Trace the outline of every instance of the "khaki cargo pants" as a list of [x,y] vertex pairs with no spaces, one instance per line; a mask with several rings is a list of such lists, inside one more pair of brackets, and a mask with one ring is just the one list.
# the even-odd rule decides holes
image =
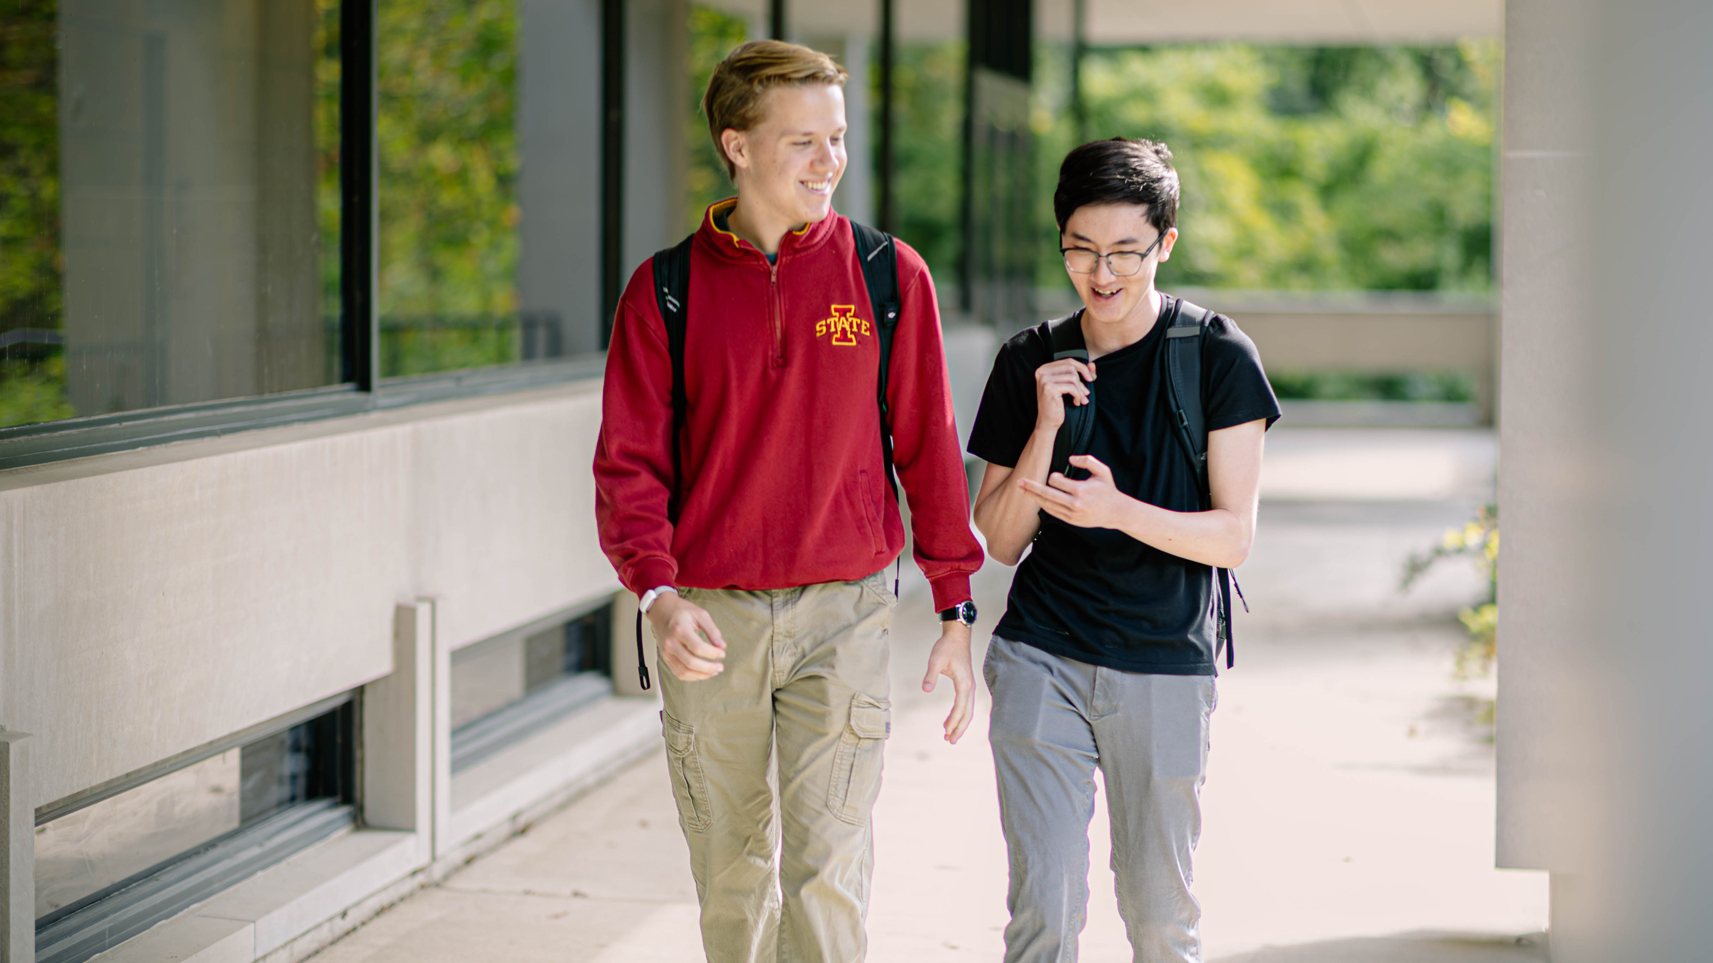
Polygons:
[[870,813],[880,785],[884,741],[889,734],[888,635],[896,600],[889,585],[877,574],[861,581],[767,591],[683,589],[682,596],[710,612],[726,643],[725,672],[709,680],[683,683],[662,667],[660,674],[669,769],[701,907],[701,931],[710,963],[856,963],[866,955],[864,927],[872,865]]

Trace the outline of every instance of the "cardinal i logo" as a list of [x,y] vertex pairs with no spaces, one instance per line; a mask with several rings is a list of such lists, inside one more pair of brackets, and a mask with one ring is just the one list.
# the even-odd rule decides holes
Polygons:
[[832,334],[831,344],[839,346],[855,346],[859,344],[857,335],[869,336],[873,333],[870,321],[855,317],[856,306],[852,305],[830,305],[831,316],[816,323],[816,338]]

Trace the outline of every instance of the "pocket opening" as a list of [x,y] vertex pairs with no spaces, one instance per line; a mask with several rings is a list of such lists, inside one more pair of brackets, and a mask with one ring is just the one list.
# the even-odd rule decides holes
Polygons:
[[708,787],[697,747],[696,730],[662,711],[663,733],[666,741],[669,772],[682,825],[687,832],[704,833],[712,823]]
[[870,473],[866,470],[858,470],[858,497],[863,519],[868,528],[873,552],[878,555],[885,551],[883,524],[880,511],[876,503],[870,480]]

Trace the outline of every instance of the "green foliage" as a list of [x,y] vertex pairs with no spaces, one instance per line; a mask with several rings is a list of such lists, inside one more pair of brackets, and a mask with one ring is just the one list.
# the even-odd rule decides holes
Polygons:
[[1353,401],[1371,400],[1433,402],[1472,402],[1475,396],[1474,380],[1468,375],[1453,372],[1358,373],[1350,372],[1286,372],[1268,372],[1268,378],[1279,398],[1290,399]]
[[455,370],[509,363],[520,357],[520,327],[517,315],[497,316],[457,316],[449,318],[391,317],[383,321],[380,345],[381,377],[386,378]]
[[689,13],[689,83],[686,143],[690,154],[686,172],[686,194],[685,223],[687,229],[700,223],[701,217],[711,204],[735,193],[710,132],[706,116],[701,112],[701,99],[714,69],[731,51],[746,41],[746,25],[743,19],[703,5],[691,5]]
[[516,310],[518,144],[516,134],[517,0],[382,0],[377,9],[380,191],[380,270],[378,302],[381,315],[496,315]]
[[340,339],[336,336],[338,320],[342,314],[341,281],[341,257],[342,191],[340,167],[342,62],[340,50],[340,0],[317,0],[317,18],[313,43],[315,48],[315,100],[313,120],[317,162],[317,224],[321,239],[321,293],[323,318],[332,322],[335,335],[329,339],[327,384],[339,381]]
[[1412,554],[1406,561],[1399,588],[1406,591],[1429,570],[1447,559],[1462,558],[1471,560],[1485,577],[1486,591],[1483,599],[1459,611],[1459,618],[1470,637],[1455,656],[1455,675],[1463,679],[1488,674],[1496,657],[1497,611],[1497,565],[1500,541],[1496,505],[1481,507],[1476,517],[1460,527],[1447,530],[1438,544],[1425,551]]
[[[59,211],[60,199],[57,82],[57,0],[0,0],[0,333],[19,328],[58,330],[63,324],[63,267]],[[32,357],[0,359],[0,427],[68,418],[76,413],[65,397],[65,369],[63,356]]]
[[962,187],[962,134],[964,107],[965,46],[962,42],[937,44],[904,43],[896,48],[894,75],[895,103],[895,188],[896,234],[921,253],[943,290],[949,290],[955,278],[962,245],[959,217]]
[[63,354],[56,353],[37,363],[15,360],[0,361],[0,427],[37,423],[74,417],[76,413],[65,394],[65,360]]
[[[1150,137],[1171,146],[1184,188],[1179,224],[1183,239],[1161,274],[1162,285],[1260,289],[1487,290],[1492,284],[1493,130],[1500,48],[1495,41],[1471,41],[1444,47],[1308,48],[1213,44],[1094,51],[1085,57],[1082,76],[1089,137]],[[1034,125],[1039,141],[1038,207],[1046,237],[1052,237],[1051,200],[1059,163],[1078,137],[1067,103],[1069,66],[1062,50],[1043,51]],[[1054,251],[1046,250],[1037,276],[1042,283],[1063,284],[1063,270]]]
[[20,327],[59,328],[63,307],[59,215],[59,150],[57,100],[56,0],[2,0],[0,20],[0,330]]

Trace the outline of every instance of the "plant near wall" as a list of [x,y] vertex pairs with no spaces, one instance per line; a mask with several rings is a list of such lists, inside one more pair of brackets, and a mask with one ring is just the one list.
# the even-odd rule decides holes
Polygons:
[[1428,550],[1412,554],[1406,561],[1400,583],[1400,591],[1407,591],[1432,568],[1449,559],[1471,560],[1486,579],[1486,592],[1483,600],[1460,610],[1459,617],[1469,636],[1455,655],[1454,673],[1459,680],[1483,676],[1490,672],[1496,657],[1497,603],[1497,566],[1499,547],[1499,528],[1496,505],[1482,506],[1475,518],[1460,527],[1448,529],[1439,543]]

